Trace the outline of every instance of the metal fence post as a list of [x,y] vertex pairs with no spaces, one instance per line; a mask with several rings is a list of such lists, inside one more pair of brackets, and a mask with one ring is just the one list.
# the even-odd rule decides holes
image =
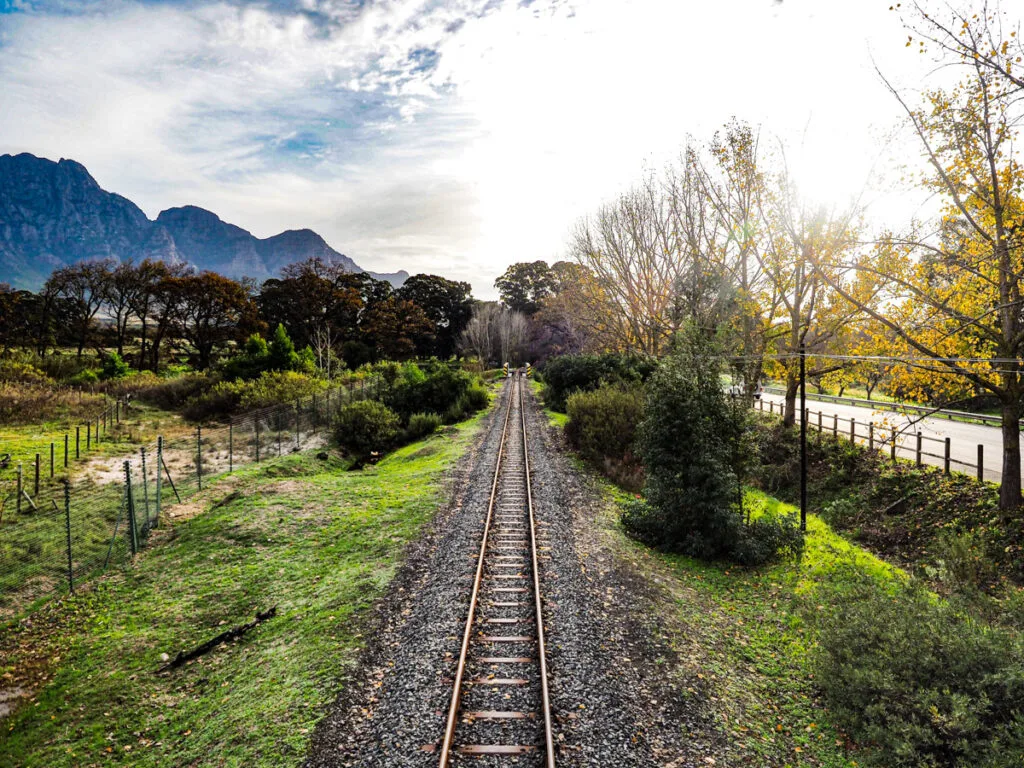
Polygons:
[[55,445],[52,441],[50,444],[50,460],[49,465],[50,469],[49,474],[50,479],[53,479],[54,475],[55,459]]
[[132,492],[130,464],[129,460],[124,460],[123,465],[125,477],[125,496],[126,502],[129,534],[128,538],[131,553],[134,557],[138,550],[138,545],[133,495]]
[[869,433],[868,437],[869,441],[869,450],[874,450],[874,423],[869,421]]
[[163,437],[158,435],[157,440],[156,473],[155,492],[156,497],[155,502],[155,510],[154,523],[158,525],[160,515],[162,488],[162,475],[161,471],[163,447]]
[[201,427],[197,426],[196,430],[197,448],[197,458],[196,463],[198,483],[198,489],[202,491],[202,444]]
[[983,444],[978,444],[977,449],[977,478],[980,482],[984,480],[984,449]]
[[855,443],[855,439],[856,435],[855,430],[856,422],[855,418],[851,417],[850,430],[850,440],[851,444]]
[[65,433],[64,438],[64,458],[63,465],[65,469],[68,467],[69,455],[69,437],[68,433]]
[[140,448],[141,466],[143,491],[144,511],[145,509],[143,529],[144,534],[148,533],[150,524],[148,486],[146,471],[146,450],[144,446]]
[[75,457],[77,461],[80,457],[80,426],[76,426],[76,434],[75,453]]
[[87,442],[86,447],[87,451],[91,450],[91,433],[92,431],[91,426],[91,421],[86,423],[87,429]]
[[817,426],[820,435],[822,432],[822,412],[823,411],[819,410],[817,416],[818,416],[817,421]]
[[837,439],[838,433],[838,414],[833,414],[833,437]]
[[40,476],[40,453],[35,453],[34,478],[34,491],[33,496],[37,498],[39,494]]
[[17,468],[17,488],[16,507],[16,511],[19,515],[21,512],[23,485],[23,467],[21,462],[19,462]]
[[894,427],[891,438],[892,439],[890,451],[891,457],[892,462],[895,463],[897,459],[897,442],[898,434]]
[[70,483],[66,478],[63,482],[64,507],[66,534],[67,560],[67,572],[70,592],[74,593],[73,566],[72,543],[70,507]]
[[922,445],[923,439],[922,432],[918,431],[916,435],[916,442],[915,459],[917,468],[922,466]]
[[229,473],[233,471],[233,418],[229,423],[229,468]]
[[951,437],[946,437],[944,443],[944,473],[948,476],[950,473],[950,467],[951,441]]
[[774,401],[769,401],[769,407],[770,405],[769,411],[770,415],[774,415]]

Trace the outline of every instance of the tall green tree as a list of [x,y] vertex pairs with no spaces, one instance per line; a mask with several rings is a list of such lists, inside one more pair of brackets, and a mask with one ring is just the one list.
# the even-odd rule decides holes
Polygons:
[[495,282],[495,286],[499,291],[502,303],[510,309],[531,316],[539,310],[543,301],[555,293],[558,286],[558,277],[544,260],[512,264]]

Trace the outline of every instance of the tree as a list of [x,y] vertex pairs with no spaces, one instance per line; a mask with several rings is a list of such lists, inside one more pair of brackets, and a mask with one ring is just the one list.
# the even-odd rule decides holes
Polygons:
[[474,309],[471,318],[463,332],[460,341],[461,348],[476,356],[482,368],[485,368],[494,361],[496,332],[495,327],[497,318],[501,311],[500,307],[494,303],[478,303]]
[[112,272],[114,261],[108,260],[82,262],[54,270],[44,287],[44,293],[66,300],[70,315],[71,330],[77,349],[77,357],[81,357],[94,325],[95,316],[105,301]]
[[245,339],[259,324],[256,315],[256,308],[246,289],[241,283],[213,272],[206,271],[198,275],[172,278],[165,281],[175,307],[174,327],[179,337],[188,341],[195,350],[197,358],[196,367],[201,370],[209,368],[217,351],[231,341]]
[[360,324],[363,334],[379,355],[391,360],[404,360],[413,356],[418,346],[429,343],[433,339],[434,325],[418,305],[410,301],[391,296],[383,300],[375,303],[367,309]]
[[495,326],[498,338],[498,347],[503,362],[507,362],[517,366],[524,362],[522,355],[529,335],[529,326],[526,316],[520,312],[504,309],[497,314]]
[[279,323],[276,328],[274,335],[268,346],[267,362],[269,370],[282,371],[295,370],[299,364],[299,355],[296,351],[295,346],[288,334],[283,324]]
[[137,294],[145,289],[139,271],[131,261],[118,263],[111,271],[104,290],[103,301],[109,315],[114,321],[115,329],[116,349],[119,359],[123,356],[125,343],[127,338],[129,322],[134,313],[132,308],[136,303]]
[[[1020,416],[1024,382],[1024,195],[1024,171],[1019,162],[1018,140],[1019,102],[1008,97],[1017,84],[990,63],[991,57],[972,56],[969,48],[981,44],[980,23],[990,24],[987,5],[982,5],[981,22],[966,18],[959,26],[971,41],[963,51],[951,43],[940,50],[944,62],[965,67],[965,76],[954,88],[926,90],[920,106],[914,107],[886,80],[889,90],[902,106],[920,144],[928,170],[922,181],[943,201],[939,227],[914,226],[904,233],[883,235],[874,250],[849,266],[877,278],[883,309],[864,307],[873,319],[886,327],[913,356],[926,359],[916,366],[938,377],[954,376],[992,394],[1001,404],[1003,453],[1000,509],[1009,514],[1021,504]],[[1005,57],[1014,41],[992,39],[991,50]],[[937,22],[918,8],[918,25],[932,29]]]
[[502,303],[510,309],[531,316],[540,309],[541,303],[556,290],[556,278],[545,261],[539,260],[532,262],[522,262],[513,264],[496,280],[494,285],[499,291]]
[[409,278],[395,293],[398,298],[412,302],[419,306],[434,325],[434,341],[429,346],[416,350],[421,355],[433,354],[442,359],[448,359],[456,350],[458,338],[468,323],[472,312],[471,287],[469,283],[452,281],[436,275],[418,274]]

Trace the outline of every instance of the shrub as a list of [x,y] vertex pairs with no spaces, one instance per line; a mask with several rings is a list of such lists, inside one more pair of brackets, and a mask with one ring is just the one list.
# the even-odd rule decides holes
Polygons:
[[295,371],[267,371],[254,381],[247,383],[242,392],[241,407],[245,410],[259,409],[280,403],[290,403],[307,398],[326,389],[326,382]]
[[203,374],[189,373],[174,378],[162,379],[156,382],[146,383],[140,388],[136,390],[136,397],[143,401],[160,408],[167,410],[175,410],[181,408],[187,401],[198,396],[211,388],[213,382],[209,377]]
[[638,387],[627,388],[620,386],[603,385],[600,389],[588,392],[575,392],[567,399],[567,411],[569,418],[565,430],[568,439],[581,456],[617,482],[632,490],[637,490],[642,483],[642,470],[634,454],[635,431],[643,412],[643,396]]
[[37,384],[41,385],[51,383],[49,377],[37,367],[29,363],[4,358],[0,363],[0,381],[12,383],[31,384]]
[[413,415],[409,420],[406,430],[406,436],[409,441],[414,441],[427,436],[435,432],[442,425],[442,420],[440,416],[434,413],[419,413]]
[[403,366],[400,374],[384,396],[384,402],[406,420],[416,413],[444,413],[446,422],[458,421],[466,415],[486,406],[488,400],[487,391],[480,387],[480,391],[471,393],[475,380],[470,374],[439,364],[432,365],[425,371],[412,362]]
[[634,384],[646,381],[655,371],[657,364],[652,358],[614,353],[569,355],[557,357],[547,362],[542,371],[545,384],[544,394],[546,405],[556,411],[565,412],[568,396],[574,392],[595,390],[603,384],[615,383]]
[[465,395],[467,403],[469,409],[466,413],[474,413],[484,409],[490,404],[490,395],[487,389],[482,384],[474,383],[466,390]]
[[739,529],[739,535],[730,552],[731,559],[744,566],[760,566],[784,556],[799,558],[804,549],[804,535],[800,530],[797,515],[764,514],[754,518]]
[[80,371],[68,379],[67,383],[73,386],[78,386],[96,384],[99,380],[99,376],[93,369],[87,368]]
[[712,347],[695,333],[691,343],[664,361],[648,383],[648,400],[644,418],[637,428],[636,447],[646,472],[645,496],[658,513],[646,516],[646,520],[660,520],[660,530],[652,542],[655,532],[648,527],[644,539],[666,549],[706,558],[726,555],[737,542],[742,521],[735,506],[738,480],[731,466],[734,448],[742,430],[720,384],[719,363]]
[[121,355],[115,351],[103,356],[100,375],[100,379],[105,381],[126,378],[131,372],[130,366],[122,359]]
[[1024,699],[1024,652],[1019,639],[1007,632],[984,627],[957,612],[951,605],[932,596],[917,582],[899,584],[892,595],[864,579],[843,591],[828,612],[816,612],[820,628],[815,677],[838,724],[865,748],[863,763],[890,768],[916,768],[1020,765],[1024,736],[1021,703]]
[[400,419],[399,415],[381,403],[371,400],[362,400],[344,406],[338,413],[335,425],[335,432],[338,443],[359,460],[368,459],[372,451],[381,451],[388,447],[400,432]]

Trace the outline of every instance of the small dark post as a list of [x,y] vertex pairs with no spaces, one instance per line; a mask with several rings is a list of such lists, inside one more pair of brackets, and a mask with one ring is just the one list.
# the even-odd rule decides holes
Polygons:
[[155,488],[155,507],[154,524],[159,524],[160,511],[161,507],[162,483],[162,477],[161,470],[163,450],[163,437],[158,435],[157,441]]
[[874,423],[869,421],[869,449],[873,451],[874,449]]
[[855,418],[851,417],[850,424],[850,440],[851,444],[855,443],[856,431],[855,432],[856,426],[856,422]]
[[64,458],[63,465],[65,469],[68,467],[69,457],[69,437],[68,433],[65,433],[64,438]]
[[80,457],[80,426],[76,426],[76,434],[75,453],[75,457],[77,461]]
[[40,477],[40,466],[41,456],[38,452],[35,454],[34,477],[34,497],[38,497],[39,493]]
[[21,509],[23,489],[23,468],[21,463],[19,462],[17,469],[17,482],[16,511],[19,515],[21,513]]
[[774,401],[770,401],[769,403],[770,409],[770,414],[774,415]]
[[[800,491],[800,531],[806,531],[807,498],[807,441],[806,437],[807,427],[807,418],[802,418],[800,432],[801,444],[800,456],[801,464]],[[806,390],[805,369],[806,349],[802,342],[800,348],[800,389],[801,411],[806,417]]]
[[50,444],[50,461],[49,463],[50,469],[49,473],[50,479],[53,479],[55,470],[55,445],[52,441]]
[[233,419],[229,424],[229,472],[233,472]]
[[822,422],[823,414],[821,410],[819,410],[817,416],[818,416],[817,421],[817,426],[820,435],[823,431],[822,426]]
[[129,535],[128,535],[130,550],[133,556],[137,554],[138,548],[134,503],[132,492],[130,463],[127,459],[123,463],[125,478],[125,488]]
[[945,437],[944,464],[944,473],[949,476],[950,472],[950,465],[951,461],[950,457],[951,451],[951,437]]
[[66,478],[63,482],[64,507],[66,534],[67,558],[67,568],[69,587],[70,592],[74,593],[73,568],[70,504],[70,483]]
[[833,437],[836,438],[838,433],[838,414],[833,414]]
[[891,457],[892,462],[895,463],[897,459],[897,442],[898,434],[894,428],[892,435],[892,441],[890,449]]
[[198,487],[201,492],[202,488],[202,444],[201,427],[197,426],[196,430],[197,444],[197,457],[196,462],[198,483]]
[[977,449],[977,478],[980,482],[984,480],[984,449],[983,444],[978,444]]
[[141,474],[143,489],[144,515],[145,520],[143,526],[144,533],[148,534],[150,526],[149,503],[148,484],[146,470],[146,448],[144,446],[140,447],[141,469]]
[[918,431],[916,435],[916,455],[915,459],[917,468],[922,466],[922,445],[923,439],[922,432]]
[[92,433],[91,425],[91,421],[86,423],[87,429],[87,442],[86,447],[87,451],[91,450],[91,431]]

